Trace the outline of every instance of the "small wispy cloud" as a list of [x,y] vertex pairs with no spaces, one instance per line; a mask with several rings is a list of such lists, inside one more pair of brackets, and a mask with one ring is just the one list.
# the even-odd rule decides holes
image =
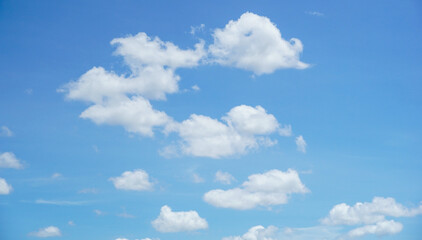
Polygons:
[[324,14],[320,12],[316,11],[306,11],[305,13],[309,15],[320,17],[324,16]]
[[0,136],[10,137],[14,135],[12,131],[6,126],[1,126],[0,129]]
[[94,188],[84,188],[86,189],[82,189],[77,192],[80,194],[96,194],[100,191],[98,189]]
[[135,216],[127,213],[126,210],[126,208],[124,207],[122,207],[122,211],[123,209],[122,213],[120,213],[116,214],[116,216],[124,218],[135,218]]
[[301,135],[297,137],[296,136],[295,142],[297,146],[297,150],[301,152],[306,153],[306,148],[307,144],[302,135]]
[[199,174],[195,173],[192,174],[192,179],[194,183],[203,183],[205,181]]
[[195,35],[197,32],[201,32],[204,31],[205,25],[203,24],[198,25],[200,26],[191,26],[191,30],[190,33],[191,35]]
[[106,214],[106,213],[100,210],[96,209],[92,211],[98,216],[101,216]]
[[63,177],[64,176],[60,173],[53,173],[51,177],[53,179],[58,179]]
[[27,89],[25,89],[25,93],[29,95],[32,95],[33,91],[33,89],[29,88]]
[[38,204],[42,204],[57,205],[63,206],[68,205],[85,205],[89,202],[85,201],[75,201],[57,200],[50,200],[38,199],[34,201],[36,202],[34,203]]

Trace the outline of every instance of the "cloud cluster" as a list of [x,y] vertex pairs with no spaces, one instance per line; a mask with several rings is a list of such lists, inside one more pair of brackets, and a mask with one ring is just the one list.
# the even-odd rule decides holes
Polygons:
[[256,74],[269,74],[280,68],[292,68],[303,69],[308,67],[308,64],[304,63],[299,60],[300,55],[303,50],[303,45],[299,39],[293,38],[288,41],[283,39],[279,30],[267,17],[260,16],[246,11],[237,21],[231,21],[222,29],[216,29],[213,34],[214,42],[209,48],[210,54],[214,57],[214,61],[220,64],[239,68],[252,71]]
[[174,73],[177,68],[197,66],[206,53],[203,42],[196,44],[194,49],[183,50],[170,42],[164,42],[157,38],[152,39],[144,33],[140,33],[134,36],[112,39],[111,44],[117,46],[115,54],[121,56],[130,69],[130,74],[120,75],[100,67],[94,67],[83,75],[76,81],[67,84],[59,90],[66,93],[67,99],[87,101],[93,104],[80,115],[81,118],[89,119],[98,124],[121,125],[128,131],[147,136],[153,136],[155,127],[164,125],[171,120],[165,113],[154,109],[150,103],[149,99],[164,100],[167,94],[177,92],[180,77]]
[[276,119],[272,114],[268,114],[265,109],[260,106],[253,107],[244,105],[240,105],[231,109],[220,121],[207,116],[192,114],[189,119],[185,120],[180,123],[175,122],[167,126],[166,132],[177,132],[182,140],[182,144],[181,149],[184,154],[203,157],[218,158],[238,154],[244,154],[250,149],[256,148],[261,145],[273,145],[274,141],[265,136],[278,131],[284,133],[286,132],[280,125]]
[[196,211],[185,211],[175,212],[169,207],[166,205],[161,208],[160,214],[156,220],[152,221],[152,225],[157,231],[162,232],[173,232],[192,231],[204,229],[208,229],[208,224],[206,220],[200,217]]
[[338,204],[331,209],[328,216],[321,220],[322,224],[333,225],[365,225],[352,230],[347,234],[352,237],[362,236],[368,234],[375,234],[379,235],[390,234],[394,234],[399,232],[403,229],[401,223],[396,222],[393,220],[386,220],[386,217],[410,217],[422,214],[422,204],[415,208],[408,208],[398,203],[392,198],[374,197],[372,202],[357,203],[353,206],[350,206],[344,203]]
[[251,209],[260,206],[268,206],[284,204],[288,203],[288,196],[293,193],[305,193],[310,192],[301,181],[298,174],[295,170],[289,169],[285,172],[275,169],[261,174],[254,174],[249,176],[247,181],[246,181],[239,187],[227,190],[218,189],[212,190],[204,194],[203,199],[208,203],[214,206],[224,208],[231,208],[241,210]]
[[39,231],[29,233],[30,236],[41,237],[41,238],[50,237],[57,237],[62,235],[60,229],[57,227],[53,226],[49,226],[49,227],[44,228],[37,230]]
[[147,172],[141,169],[136,169],[138,170],[130,171],[125,171],[121,176],[117,177],[113,177],[108,180],[112,181],[116,189],[127,190],[140,191],[151,190],[153,187],[153,183],[149,181],[149,176]]
[[0,154],[0,168],[10,168],[19,169],[23,168],[23,166],[20,162],[20,160],[16,158],[15,154],[11,152],[5,152]]
[[[157,128],[164,129],[177,132],[182,139],[182,152],[190,155],[216,158],[245,153],[248,149],[255,148],[259,145],[272,145],[277,142],[268,138],[256,136],[270,134],[277,130],[281,136],[291,136],[291,126],[279,127],[277,120],[260,106],[254,108],[242,105],[234,108],[223,118],[223,122],[206,116],[193,114],[186,120],[180,123],[176,122],[164,112],[154,109],[149,100],[165,100],[167,94],[175,93],[179,91],[178,83],[181,78],[174,72],[180,68],[190,68],[211,62],[250,70],[257,74],[270,73],[280,68],[306,68],[308,65],[299,61],[299,56],[302,51],[302,45],[299,39],[284,40],[276,26],[267,18],[248,12],[242,15],[237,21],[231,21],[222,29],[215,29],[214,34],[214,42],[206,49],[205,42],[201,40],[191,49],[182,49],[170,42],[163,41],[157,37],[153,38],[142,32],[135,35],[112,39],[111,44],[116,47],[115,54],[122,57],[129,68],[129,72],[125,74],[118,74],[100,67],[93,67],[78,79],[63,86],[59,91],[66,92],[66,99],[85,101],[92,104],[80,114],[81,118],[88,119],[99,125],[103,124],[123,126],[128,132],[135,133],[145,136],[152,137]],[[165,156],[175,155],[164,151]],[[193,90],[200,90],[195,84]]]

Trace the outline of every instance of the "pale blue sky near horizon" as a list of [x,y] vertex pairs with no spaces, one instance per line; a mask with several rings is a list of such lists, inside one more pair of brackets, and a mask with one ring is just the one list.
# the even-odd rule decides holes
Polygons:
[[[10,1],[0,1],[0,124],[13,132],[12,137],[0,131],[0,153],[13,152],[23,165],[22,169],[0,168],[0,174],[14,189],[8,194],[0,195],[0,239],[36,239],[33,233],[50,225],[60,229],[61,235],[50,239],[156,239],[191,239],[212,240],[232,236],[241,236],[254,226],[286,228],[327,228],[335,234],[342,235],[361,225],[343,225],[327,226],[321,223],[335,205],[345,203],[352,206],[359,202],[371,202],[374,197],[390,197],[408,208],[417,208],[422,202],[422,150],[421,146],[422,98],[422,3],[415,1],[137,1]],[[190,68],[179,68],[174,71],[180,77],[178,93],[168,93],[165,100],[149,99],[153,108],[165,113],[177,122],[187,119],[192,113],[220,120],[233,108],[240,105],[261,106],[281,124],[292,125],[292,136],[269,135],[277,144],[217,158],[181,154],[167,158],[160,154],[166,146],[179,143],[182,137],[176,131],[167,135],[157,128],[152,137],[126,131],[122,125],[98,124],[78,116],[93,103],[66,99],[66,94],[58,90],[94,67],[102,67],[108,71],[129,75],[130,71],[122,56],[115,55],[116,46],[109,43],[116,38],[125,38],[142,32],[185,49],[192,49],[202,38],[206,49],[213,44],[214,29],[223,29],[230,20],[237,21],[246,11],[267,18],[280,30],[283,39],[297,38],[304,44],[299,60],[310,65],[307,69],[281,68],[271,73],[259,75],[253,71],[214,63],[203,63]],[[204,193],[214,189],[229,189],[241,186],[253,174],[262,174],[273,169],[284,171],[294,169],[309,192],[290,194],[287,203],[241,210],[213,206],[204,200]],[[206,229],[173,233],[158,232],[150,223],[159,216],[162,205],[168,205],[175,211],[195,211],[209,223]],[[422,234],[422,215],[408,217],[386,217],[402,224],[404,228],[396,234],[368,234],[358,239],[419,239]],[[145,170],[154,186],[151,191],[127,191],[115,188],[110,178],[135,169]],[[236,180],[228,186],[214,180],[217,170],[230,173]],[[306,141],[306,153],[298,151],[294,139],[301,135]],[[191,27],[204,27],[191,34]],[[198,91],[191,89],[195,84],[199,87]],[[314,239],[324,239],[314,234]]]

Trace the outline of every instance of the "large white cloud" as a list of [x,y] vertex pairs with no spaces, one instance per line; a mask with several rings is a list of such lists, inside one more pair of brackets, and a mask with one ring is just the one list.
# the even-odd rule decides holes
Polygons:
[[4,178],[0,178],[0,195],[6,195],[10,193],[13,189],[11,185],[7,183],[5,179]]
[[403,225],[400,223],[396,222],[393,220],[384,220],[386,221],[381,221],[376,223],[376,224],[371,225],[367,225],[351,230],[348,234],[348,236],[353,237],[360,237],[368,234],[385,235],[389,234],[390,235],[399,233],[403,229]]
[[254,174],[249,176],[247,181],[244,182],[240,187],[227,190],[218,189],[212,190],[204,194],[203,199],[210,204],[217,207],[238,209],[241,210],[251,209],[260,206],[267,206],[287,204],[289,195],[295,193],[305,193],[310,192],[301,181],[298,174],[295,170],[289,169],[285,172],[275,169],[261,174]]
[[244,105],[240,105],[231,109],[226,116],[222,117],[223,122],[206,116],[193,114],[186,120],[180,123],[174,123],[167,125],[167,132],[177,132],[182,139],[182,151],[188,155],[217,158],[238,154],[244,154],[250,149],[256,148],[261,145],[271,145],[275,143],[266,136],[270,134],[278,131],[284,135],[285,131],[283,131],[275,117],[271,114],[266,113],[265,109],[260,106],[253,107]]
[[200,217],[196,211],[187,211],[173,212],[171,208],[166,205],[161,208],[160,214],[156,220],[152,221],[153,228],[160,232],[172,232],[193,231],[203,229],[207,229],[208,225],[207,221],[203,218]]
[[20,160],[16,158],[15,154],[11,152],[5,152],[0,154],[0,168],[12,168],[19,169],[23,168],[23,166],[20,162]]
[[397,217],[409,217],[417,215],[422,214],[422,205],[420,205],[416,208],[407,208],[400,204],[396,202],[394,198],[373,197],[372,202],[363,202],[365,203],[357,202],[354,206],[350,206],[344,203],[339,204],[334,206],[330,211],[328,216],[322,220],[322,224],[337,225],[346,225],[367,224],[371,224],[379,222],[384,221],[386,216]]
[[48,227],[40,229],[39,230],[35,232],[32,232],[28,235],[32,236],[44,238],[47,237],[57,237],[62,235],[60,230],[58,227],[52,226],[48,226]]
[[130,98],[123,97],[117,101],[111,101],[104,104],[95,104],[84,111],[80,116],[82,118],[90,119],[97,124],[122,125],[129,132],[138,133],[147,136],[153,136],[154,132],[153,131],[155,127],[162,126],[172,121],[171,118],[166,115],[166,113],[153,109],[149,101],[139,96]]
[[110,181],[112,181],[116,189],[127,190],[138,191],[142,191],[151,190],[153,187],[153,183],[149,181],[149,176],[147,172],[141,169],[136,169],[138,170],[130,171],[125,171],[122,175],[118,177],[114,177],[110,178]]
[[214,61],[220,64],[244,69],[252,71],[257,74],[266,74],[271,73],[280,68],[292,68],[303,69],[308,67],[308,64],[304,63],[299,60],[300,54],[303,50],[303,45],[299,39],[293,38],[288,41],[282,38],[280,31],[267,17],[260,16],[246,11],[237,21],[231,21],[222,29],[216,29],[214,32],[214,43],[209,46],[209,51],[214,58]]

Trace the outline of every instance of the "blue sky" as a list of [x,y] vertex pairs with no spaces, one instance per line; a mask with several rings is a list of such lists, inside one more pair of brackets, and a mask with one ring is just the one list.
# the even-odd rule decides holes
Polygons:
[[422,73],[422,5],[417,1],[203,1],[1,1],[0,9],[0,239],[129,239],[273,240],[296,239],[418,239],[422,234],[422,153],[421,146],[422,98],[420,93]]

